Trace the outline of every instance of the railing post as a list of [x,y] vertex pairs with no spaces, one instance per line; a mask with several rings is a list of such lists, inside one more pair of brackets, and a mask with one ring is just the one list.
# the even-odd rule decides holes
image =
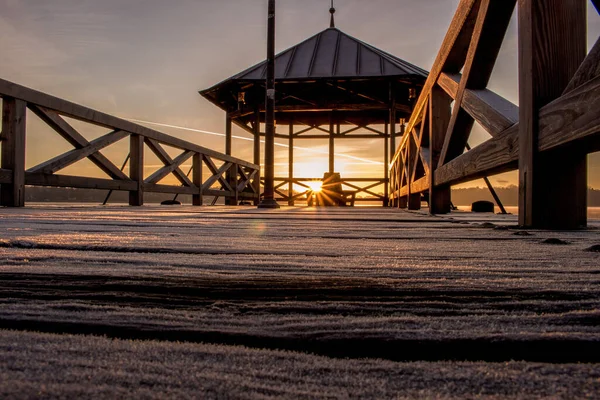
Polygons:
[[389,206],[389,182],[390,184],[389,173],[389,127],[388,123],[385,123],[384,134],[385,132],[384,139],[384,177],[385,181],[384,190],[384,199],[383,206],[385,207]]
[[[228,112],[226,116],[225,133],[226,142],[225,145],[225,154],[231,157],[232,153],[232,120]],[[234,164],[226,173],[226,179],[233,189],[235,177],[237,174],[236,165]],[[231,197],[225,197],[225,205],[237,205],[237,201]]]
[[[412,178],[414,166],[413,162],[415,158],[419,157],[418,150],[417,146],[412,137],[410,136],[407,144],[408,148],[408,157],[407,155],[408,165],[407,169],[408,171],[408,192],[407,205],[409,210],[421,210],[421,193],[412,193],[412,185],[413,181]],[[427,122],[422,121],[422,125]],[[408,134],[410,135],[413,133],[409,132]]]
[[524,227],[559,229],[574,229],[585,226],[587,222],[587,156],[575,150],[560,150],[542,154],[538,153],[539,109],[560,96],[586,56],[586,0],[519,0],[519,7],[519,153],[519,224]]
[[451,189],[449,186],[439,187],[435,187],[435,170],[438,165],[447,129],[451,119],[451,104],[452,100],[441,88],[435,87],[432,90],[429,103],[429,118],[430,128],[429,132],[430,136],[430,169],[429,208],[430,214],[445,214],[451,212]]
[[130,178],[137,183],[137,190],[129,191],[129,206],[142,206],[144,202],[143,194],[144,174],[144,137],[133,133],[130,137],[130,169],[129,174]]
[[294,125],[293,121],[290,121],[289,128],[289,145],[288,162],[289,172],[288,170],[289,184],[289,188],[288,192],[289,196],[288,203],[289,206],[294,206],[295,202],[293,198],[294,195],[293,190],[294,168]]
[[261,179],[260,162],[261,133],[260,128],[261,121],[260,112],[256,107],[254,117],[255,115],[254,131],[253,154],[253,163],[258,165],[258,170],[256,176],[255,174],[254,186],[259,198],[254,201],[254,205],[257,206],[260,201],[260,193],[261,187],[260,183]]
[[12,184],[1,184],[0,201],[1,206],[14,207],[23,207],[25,204],[25,157],[26,135],[26,102],[12,98],[3,98],[2,126],[2,154],[1,165],[2,169],[6,169],[12,171]]
[[203,188],[202,184],[203,178],[203,155],[199,153],[195,153],[193,157],[193,182],[195,186],[199,189],[198,193],[193,195],[193,206],[203,206]]

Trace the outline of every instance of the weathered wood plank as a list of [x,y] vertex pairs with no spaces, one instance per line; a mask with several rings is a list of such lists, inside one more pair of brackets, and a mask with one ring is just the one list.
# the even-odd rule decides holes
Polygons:
[[96,153],[102,149],[130,135],[129,133],[122,131],[114,131],[92,141],[85,147],[67,152],[34,167],[29,169],[27,172],[52,174]]
[[[145,138],[145,143],[149,148],[159,159],[165,166],[172,165],[174,161],[162,146],[155,140],[149,138]],[[172,172],[177,179],[182,185],[187,186],[193,186],[193,184],[184,172],[179,168],[175,168]]]
[[[518,107],[509,101],[491,91],[486,89],[480,90],[474,90],[466,89],[464,95],[462,105],[463,109],[483,127],[490,135],[494,136],[499,133],[518,122]],[[438,80],[438,84],[448,95],[454,99],[458,90],[459,84],[461,78],[461,74],[450,74],[442,73]]]
[[527,227],[571,229],[587,224],[587,158],[585,153],[576,154],[564,151],[551,155],[537,154],[540,128],[539,109],[561,96],[586,57],[586,0],[521,0],[519,4],[519,102],[520,106],[519,177],[519,225]]
[[[29,107],[31,111],[63,137],[63,138],[77,149],[83,149],[91,143],[86,139],[54,111],[30,104]],[[90,155],[89,158],[95,165],[112,178],[120,180],[129,179],[121,170],[102,154],[98,152]],[[0,88],[2,83],[0,78]]]
[[563,93],[564,94],[568,93],[576,88],[600,75],[600,37],[596,42],[594,46],[581,65]]
[[155,184],[167,176],[172,173],[181,166],[184,162],[188,160],[194,155],[194,151],[185,151],[173,160],[170,165],[167,165],[160,169],[155,172],[147,178],[145,179],[144,184]]
[[4,184],[0,187],[0,205],[10,207],[23,207],[25,204],[25,181],[26,127],[26,103],[18,99],[10,98],[4,98],[2,106],[2,131],[1,162],[0,167],[11,172],[11,182]]
[[[444,137],[451,118],[451,105],[452,97],[444,93],[442,89],[434,87],[431,92],[429,116],[430,133],[429,170],[427,174],[429,178],[429,208],[430,214],[445,214],[451,212],[451,191],[450,186],[435,186],[435,180],[432,171],[438,165],[440,155],[444,141]],[[458,88],[458,83],[455,87]]]
[[52,110],[68,117],[100,126],[115,130],[119,129],[125,131],[154,139],[161,143],[183,150],[192,150],[215,158],[224,161],[231,161],[246,166],[256,168],[256,165],[218,152],[165,134],[119,118],[41,92],[22,86],[6,80],[0,79],[0,93],[3,97],[6,96],[23,100],[34,105],[38,105],[45,109]]
[[35,173],[25,172],[25,181],[26,185],[37,186],[45,186],[67,188],[96,189],[123,191],[129,191],[137,189],[137,183],[130,180],[116,180],[75,176],[52,174]]

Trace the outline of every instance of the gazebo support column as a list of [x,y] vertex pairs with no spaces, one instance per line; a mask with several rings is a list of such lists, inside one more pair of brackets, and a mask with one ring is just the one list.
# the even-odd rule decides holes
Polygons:
[[[430,136],[430,158],[429,162],[432,167],[438,165],[444,142],[444,138],[451,118],[451,103],[452,99],[440,88],[435,88],[432,92],[429,104],[429,108],[430,128],[429,132]],[[445,214],[451,212],[451,189],[449,186],[439,187],[435,187],[435,174],[430,174],[429,199],[429,208],[430,214]]]
[[10,98],[4,98],[3,103],[1,140],[2,142],[1,149],[2,153],[1,164],[1,168],[12,171],[12,183],[8,184],[2,184],[0,191],[0,205],[10,207],[23,207],[25,204],[25,153],[26,131],[26,103],[21,100]]
[[396,102],[395,87],[393,83],[390,83],[390,110],[389,115],[390,137],[390,156],[389,154],[390,159],[393,159],[396,151],[396,125],[397,119],[396,106]]
[[[260,155],[261,139],[260,122],[261,124],[260,116],[260,112],[257,107],[254,114],[255,119],[254,126],[254,139],[253,146],[254,144],[253,155],[253,163],[260,167]],[[261,176],[259,167],[258,175],[257,173],[254,183],[255,191],[260,194],[261,187],[260,184]],[[260,200],[255,200],[253,205],[257,206]]]
[[[232,154],[232,119],[229,113],[227,113],[225,123],[225,154],[231,156]],[[234,165],[226,174],[226,179],[233,188],[235,184],[235,179],[237,174],[234,168],[238,168]],[[231,198],[225,197],[225,205],[237,205],[237,202],[235,198]]]
[[518,2],[519,28],[519,114],[519,224],[524,227],[552,229],[576,229],[587,225],[587,156],[576,149],[567,149],[541,154],[537,152],[539,111],[541,107],[560,97],[586,55],[586,2],[582,0],[522,0]]
[[334,152],[335,150],[334,145],[335,147],[334,138],[334,120],[333,115],[332,113],[330,117],[329,136],[329,173],[334,173],[335,171],[335,159]]
[[384,197],[383,206],[386,207],[389,205],[389,124],[386,122],[384,132],[385,133],[384,140],[384,177],[385,181],[384,188]]
[[288,191],[289,195],[288,205],[294,207],[295,203],[293,198],[294,194],[293,190],[294,168],[294,124],[292,120],[289,124],[289,143],[288,160],[288,164],[289,169],[288,173],[289,179],[289,187]]

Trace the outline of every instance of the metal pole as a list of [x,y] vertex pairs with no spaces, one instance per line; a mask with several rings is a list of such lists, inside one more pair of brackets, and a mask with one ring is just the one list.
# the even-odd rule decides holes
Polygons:
[[275,130],[274,117],[275,95],[275,0],[269,0],[268,5],[268,19],[267,64],[266,95],[265,101],[266,105],[265,150],[265,174],[264,197],[257,208],[280,208],[274,198],[274,138]]

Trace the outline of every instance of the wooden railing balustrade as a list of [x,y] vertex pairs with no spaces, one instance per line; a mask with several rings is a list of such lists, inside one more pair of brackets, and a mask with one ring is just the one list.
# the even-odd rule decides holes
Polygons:
[[[420,209],[422,200],[428,201],[431,214],[447,213],[451,206],[450,186],[503,172],[519,169],[519,222],[521,226],[531,227],[569,229],[586,226],[587,154],[600,150],[600,40],[586,57],[586,0],[522,0],[518,2],[519,40],[519,107],[491,91],[487,87],[517,1],[513,0],[462,0],[456,13],[390,166],[390,199],[394,206],[413,210]],[[475,121],[491,135],[490,139],[466,152],[469,137]],[[597,11],[599,2],[593,1]]]
[[[323,178],[293,178],[275,177],[275,192],[277,201],[284,202],[291,206],[295,205],[295,201],[306,201],[307,197],[315,189],[309,184],[312,182],[323,182]],[[386,178],[342,178],[339,182],[343,187],[350,188],[344,192],[353,192],[354,202],[375,202],[384,203],[388,200],[384,193],[378,193],[373,190],[381,185],[382,189],[387,183]],[[300,192],[291,189],[294,186],[299,186],[304,190]]]
[[[202,205],[204,196],[223,197],[232,205],[241,200],[257,201],[259,197],[259,166],[197,145],[116,117],[0,79],[0,95],[3,104],[1,146],[0,187],[0,202],[2,206],[23,207],[25,202],[25,185],[128,191],[130,205],[137,206],[143,205],[143,192],[192,195],[194,205]],[[26,109],[31,111],[74,147],[74,149],[26,170],[25,165],[26,141]],[[121,169],[102,154],[101,150],[129,137],[129,174],[124,174],[125,163]],[[112,179],[106,179],[56,174],[61,170],[86,158]],[[86,139],[62,117],[66,117],[112,130],[107,134],[91,141]],[[148,147],[164,165],[145,178],[144,170],[144,146]],[[180,182],[180,186],[161,184],[160,181],[172,174]],[[182,153],[172,159],[163,145],[178,149]],[[182,165],[190,159],[193,164],[189,174],[181,170]]]

